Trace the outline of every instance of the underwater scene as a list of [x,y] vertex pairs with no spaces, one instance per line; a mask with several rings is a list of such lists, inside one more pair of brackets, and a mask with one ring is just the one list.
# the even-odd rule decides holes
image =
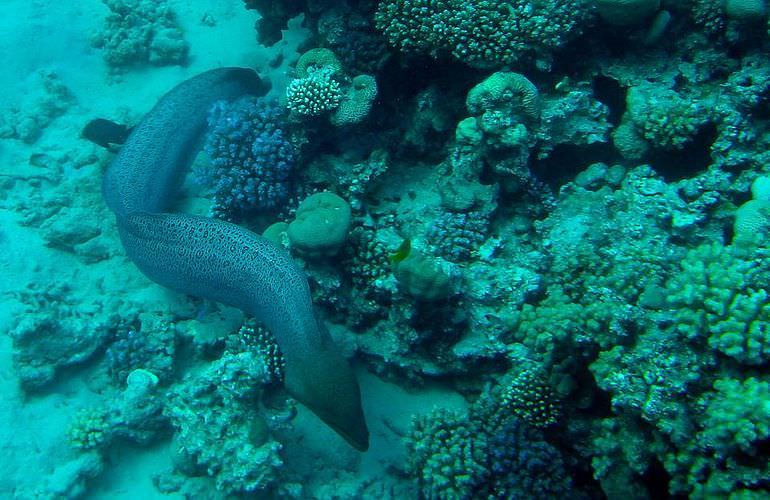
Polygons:
[[770,0],[6,0],[0,28],[0,401],[0,499],[208,499],[545,500],[770,499]]

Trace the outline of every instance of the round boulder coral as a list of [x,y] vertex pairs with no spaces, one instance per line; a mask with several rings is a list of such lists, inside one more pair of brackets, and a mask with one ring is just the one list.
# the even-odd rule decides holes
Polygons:
[[421,301],[432,301],[444,299],[450,296],[452,292],[450,276],[442,268],[436,260],[427,257],[412,249],[407,257],[394,265],[394,274],[402,290]]
[[292,247],[302,254],[308,257],[325,257],[335,255],[345,242],[351,225],[351,210],[349,205],[344,199],[330,192],[323,192],[312,195],[303,201],[298,207],[295,220],[289,224],[287,233]]
[[513,72],[501,71],[495,73],[471,89],[467,95],[466,104],[468,111],[474,115],[480,115],[491,110],[502,110],[525,121],[537,122],[540,117],[540,99],[537,87],[523,75]]

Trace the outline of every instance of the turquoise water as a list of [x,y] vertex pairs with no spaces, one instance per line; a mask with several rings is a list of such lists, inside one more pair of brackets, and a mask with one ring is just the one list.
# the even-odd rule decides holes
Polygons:
[[763,498],[770,497],[770,270],[767,240],[770,229],[770,25],[766,0],[379,0],[203,1],[91,0],[58,4],[7,0],[0,32],[0,161],[0,348],[1,420],[0,498],[296,498],[300,499]]

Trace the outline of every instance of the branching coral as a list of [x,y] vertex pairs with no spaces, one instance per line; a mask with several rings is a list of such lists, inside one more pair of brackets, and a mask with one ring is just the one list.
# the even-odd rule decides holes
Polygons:
[[294,118],[305,119],[328,114],[331,125],[338,127],[359,123],[368,115],[378,91],[375,78],[369,75],[359,75],[351,80],[346,75],[338,58],[330,49],[316,48],[305,52],[298,61],[295,68],[296,78],[291,81],[286,92],[287,106]]
[[770,360],[770,332],[766,326],[770,315],[770,302],[761,282],[757,282],[758,270],[756,261],[741,258],[737,250],[715,244],[701,246],[691,251],[682,263],[682,272],[671,279],[669,286],[668,302],[674,311],[672,315],[676,329],[683,337],[693,340],[706,339],[711,347],[741,363],[759,365]]
[[209,167],[197,172],[198,180],[214,186],[214,205],[212,211],[214,215],[226,219],[237,219],[247,213],[275,209],[288,198],[290,177],[297,158],[297,151],[289,141],[284,129],[283,114],[279,106],[275,103],[256,98],[248,98],[232,103],[219,102],[211,111],[209,118],[210,131],[204,148],[212,161]]
[[469,415],[440,409],[414,419],[412,432],[407,442],[409,453],[409,470],[418,477],[423,497],[431,499],[454,498],[524,498],[541,497],[552,498],[569,491],[570,482],[565,472],[565,467],[557,450],[545,441],[540,433],[528,427],[511,414],[506,404],[487,395],[472,407]]
[[304,117],[318,116],[336,109],[340,105],[341,95],[340,84],[333,78],[334,70],[330,67],[323,67],[309,72],[308,76],[291,80],[286,92],[288,109],[297,116]]
[[485,0],[462,1],[458,0],[382,0],[374,17],[376,26],[383,31],[390,44],[406,52],[422,52],[437,56],[451,53],[455,58],[472,65],[482,67],[497,67],[516,62],[526,55],[547,59],[552,51],[562,46],[581,31],[589,15],[588,4],[579,0],[551,0],[540,2],[521,0],[501,2]]

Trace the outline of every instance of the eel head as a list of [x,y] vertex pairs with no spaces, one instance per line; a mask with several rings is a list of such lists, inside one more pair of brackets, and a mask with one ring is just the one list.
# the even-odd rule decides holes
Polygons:
[[369,433],[361,404],[360,389],[355,375],[346,359],[330,346],[313,353],[308,359],[296,360],[292,363],[287,362],[285,373],[285,385],[290,394],[306,406],[357,450],[366,451],[369,446]]

